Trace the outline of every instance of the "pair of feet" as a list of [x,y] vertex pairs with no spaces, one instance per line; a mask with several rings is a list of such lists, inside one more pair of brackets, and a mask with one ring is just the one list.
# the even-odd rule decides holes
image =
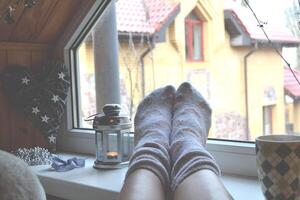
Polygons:
[[170,188],[173,193],[179,184],[186,178],[197,171],[204,169],[209,169],[217,174],[221,174],[219,168],[214,159],[204,148],[211,123],[211,109],[200,93],[189,83],[185,82],[179,86],[176,92],[174,86],[168,86],[155,90],[144,99],[139,105],[134,122],[135,126],[135,139],[136,147],[131,159],[127,175],[140,168],[147,169],[153,172],[160,180],[162,184],[166,189]]
[[201,145],[205,145],[207,137],[211,124],[211,109],[200,93],[188,82],[184,82],[179,87],[176,92],[174,86],[167,86],[163,88],[156,89],[146,97],[144,99],[139,105],[134,122],[136,135],[135,139],[136,143],[143,137],[148,134],[155,134],[155,132],[159,132],[159,137],[164,140],[168,140],[170,144],[177,139],[184,137],[188,134],[198,139]]

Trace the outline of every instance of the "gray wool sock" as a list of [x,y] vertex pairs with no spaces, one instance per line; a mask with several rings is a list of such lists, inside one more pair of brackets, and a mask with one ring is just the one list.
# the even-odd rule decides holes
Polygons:
[[166,191],[169,189],[169,173],[171,168],[170,164],[169,149],[169,138],[171,131],[172,111],[173,101],[175,93],[175,89],[171,86],[166,86],[168,87],[161,88],[154,91],[143,100],[138,107],[134,122],[135,126],[135,142],[136,146],[133,154],[131,157],[127,174],[126,173],[126,178],[133,172],[138,169],[146,169],[152,171],[160,180]]
[[206,142],[211,123],[211,109],[200,93],[188,83],[182,83],[176,92],[174,103],[173,128],[172,127],[170,153],[172,162],[171,179],[172,177],[171,188],[171,192],[174,193],[179,184],[186,178],[197,171],[204,169],[209,169],[218,175],[220,175],[220,169],[212,155],[205,149]]

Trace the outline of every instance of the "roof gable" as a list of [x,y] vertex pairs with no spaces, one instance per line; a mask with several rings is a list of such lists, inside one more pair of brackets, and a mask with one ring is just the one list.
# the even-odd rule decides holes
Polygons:
[[[285,67],[284,72],[284,85],[285,93],[291,97],[295,100],[300,100],[300,86],[297,81],[294,77],[292,73],[288,67]],[[300,71],[293,69],[295,70],[293,70],[299,81],[300,79]]]
[[[256,42],[267,43],[268,41],[267,39],[250,10],[241,6],[235,2],[231,0],[224,0],[224,10],[225,22],[226,28],[231,37],[233,46],[245,46],[250,45]],[[264,28],[269,37],[272,42],[279,44],[283,46],[299,46],[300,40],[294,36],[292,34],[287,28],[282,25],[279,25],[268,23]]]
[[121,33],[148,34],[153,34],[159,32],[162,27],[166,24],[171,16],[175,13],[177,14],[179,11],[179,3],[174,2],[169,0],[118,0],[116,5],[117,13],[117,28],[120,34]]

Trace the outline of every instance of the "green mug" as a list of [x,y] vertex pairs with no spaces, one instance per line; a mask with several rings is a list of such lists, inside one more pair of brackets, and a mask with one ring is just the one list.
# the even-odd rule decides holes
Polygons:
[[300,185],[299,181],[300,177],[300,136],[294,135],[269,135],[256,138],[256,157],[258,172],[259,179],[262,184],[262,190],[266,199],[290,200],[294,200],[299,199],[299,193]]

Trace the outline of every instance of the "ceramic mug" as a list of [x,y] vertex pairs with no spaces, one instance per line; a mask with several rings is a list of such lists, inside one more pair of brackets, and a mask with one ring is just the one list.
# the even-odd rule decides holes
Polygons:
[[291,200],[299,199],[299,191],[298,193],[300,182],[299,184],[300,174],[300,136],[294,135],[268,135],[256,138],[256,157],[258,172],[259,179],[262,184],[262,188],[264,195],[266,199]]

